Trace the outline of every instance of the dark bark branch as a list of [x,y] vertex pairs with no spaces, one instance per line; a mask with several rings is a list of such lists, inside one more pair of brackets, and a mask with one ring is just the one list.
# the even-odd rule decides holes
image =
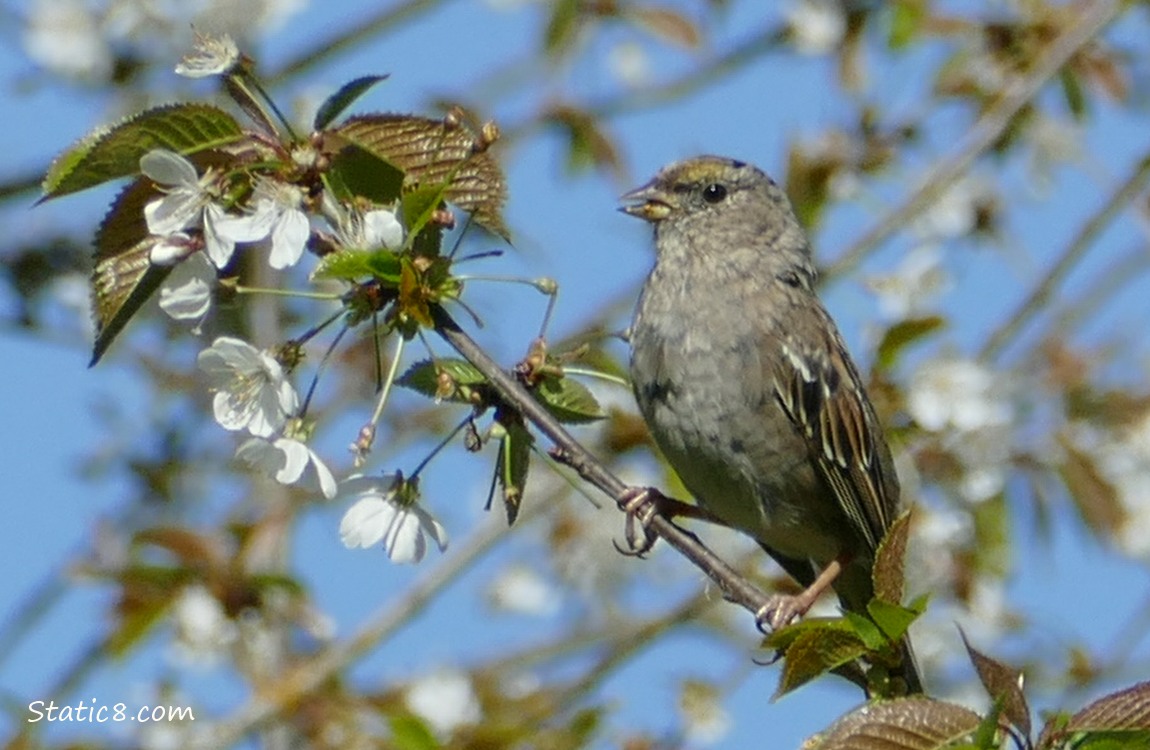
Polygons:
[[[628,487],[574,438],[531,394],[522,383],[496,363],[442,308],[436,308],[433,313],[437,332],[484,375],[502,400],[517,411],[555,444],[563,454],[563,461],[573,468],[582,478],[608,495],[621,507]],[[710,550],[693,534],[679,527],[661,515],[655,515],[649,525],[650,529],[704,572],[718,585],[727,599],[757,614],[769,600],[769,596],[752,584]]]

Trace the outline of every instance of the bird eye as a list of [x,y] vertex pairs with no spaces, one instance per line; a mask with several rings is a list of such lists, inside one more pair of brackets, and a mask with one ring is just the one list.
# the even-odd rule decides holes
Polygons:
[[714,204],[721,202],[727,196],[728,192],[726,188],[721,184],[717,183],[713,183],[706,186],[703,190],[702,194],[705,201]]

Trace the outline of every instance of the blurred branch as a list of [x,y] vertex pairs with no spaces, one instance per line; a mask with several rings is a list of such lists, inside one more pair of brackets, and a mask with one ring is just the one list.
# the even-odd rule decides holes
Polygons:
[[[518,380],[504,370],[440,307],[433,310],[437,332],[480,371],[503,400],[554,442],[562,454],[562,461],[574,469],[580,476],[615,500],[621,507],[627,500],[625,494],[629,488],[602,463],[587,451],[528,391]],[[719,587],[727,599],[757,614],[768,601],[768,596],[713,553],[693,534],[679,527],[660,514],[655,514],[648,527],[710,577]]]
[[[729,48],[725,53],[673,80],[639,89],[629,89],[577,108],[591,119],[609,118],[655,107],[675,101],[714,83],[718,79],[742,67],[759,56],[774,49],[783,39],[784,28],[775,23]],[[504,128],[501,140],[510,142],[529,135],[548,124],[547,118],[537,114],[527,121]]]
[[1047,305],[1055,291],[1068,274],[1090,249],[1097,238],[1110,223],[1143,189],[1150,176],[1150,154],[1138,163],[1133,172],[1119,187],[1093,216],[1085,223],[1037,285],[1001,327],[996,330],[979,351],[978,357],[984,361],[996,358],[1032,318]]
[[[346,640],[335,644],[280,676],[273,684],[267,685],[229,718],[223,719],[197,738],[194,747],[214,748],[231,747],[252,731],[275,719],[321,688],[322,684],[398,630],[426,608],[445,588],[471,569],[472,564],[506,536],[507,528],[503,520],[493,518],[477,532],[468,537],[464,545],[458,547],[428,575],[409,588],[400,600],[387,603],[354,634]],[[520,514],[519,523],[523,524],[546,508],[541,504],[528,504]]]
[[920,213],[933,205],[958,180],[967,172],[978,157],[1000,139],[1017,115],[1037,94],[1078,52],[1106,27],[1120,16],[1127,4],[1116,0],[1099,0],[1085,9],[1076,23],[1070,23],[1060,36],[1054,39],[1026,75],[1013,80],[959,143],[951,155],[938,164],[916,191],[849,247],[824,270],[827,277],[835,277],[849,273],[883,242],[910,223]]
[[346,51],[358,44],[369,40],[373,35],[400,25],[416,16],[433,10],[445,4],[447,0],[410,0],[383,9],[372,18],[359,19],[348,28],[298,53],[275,72],[267,76],[265,83],[275,85],[297,76],[325,62],[332,55]]
[[16,198],[26,193],[37,189],[40,185],[45,170],[34,170],[21,175],[14,176],[0,184],[0,202]]

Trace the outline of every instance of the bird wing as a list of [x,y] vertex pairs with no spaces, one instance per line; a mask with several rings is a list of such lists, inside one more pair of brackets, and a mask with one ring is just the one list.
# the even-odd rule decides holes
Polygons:
[[884,460],[887,452],[873,409],[864,391],[858,374],[830,317],[819,305],[815,308],[823,319],[819,336],[798,338],[790,335],[782,337],[782,357],[776,357],[771,375],[779,402],[805,438],[818,471],[834,493],[842,509],[870,550],[874,551],[892,522],[899,501],[897,479]]

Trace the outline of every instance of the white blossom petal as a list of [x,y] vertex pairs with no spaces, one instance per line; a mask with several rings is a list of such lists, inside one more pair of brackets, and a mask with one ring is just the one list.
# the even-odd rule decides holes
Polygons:
[[140,168],[142,173],[156,183],[163,186],[174,187],[197,188],[199,183],[199,176],[194,165],[187,159],[181,155],[166,149],[155,149],[146,153],[140,160]]
[[210,308],[211,298],[211,283],[215,278],[214,271],[202,254],[197,254],[177,267],[161,287],[159,304],[162,310],[174,319],[191,320],[202,320]]
[[240,59],[239,51],[235,41],[227,33],[216,37],[197,34],[193,52],[183,57],[175,69],[176,74],[191,78],[199,78],[223,74],[231,71],[236,66]]
[[366,247],[377,247],[381,246],[391,249],[399,248],[403,242],[403,228],[393,212],[381,209],[369,211],[363,215],[363,231]]
[[311,232],[310,223],[305,213],[299,210],[289,210],[283,212],[271,233],[272,247],[269,260],[270,265],[274,268],[281,269],[295,265],[301,258]]

